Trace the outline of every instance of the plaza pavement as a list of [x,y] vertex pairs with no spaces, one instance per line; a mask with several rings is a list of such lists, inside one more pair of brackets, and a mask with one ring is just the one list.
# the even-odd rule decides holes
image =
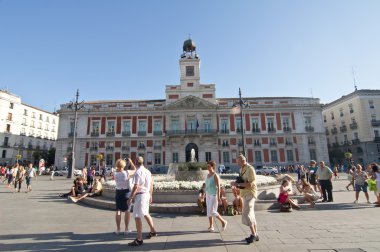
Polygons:
[[[346,180],[340,180],[334,181],[334,203],[318,203],[314,209],[305,209],[288,213],[282,213],[278,211],[256,211],[260,241],[248,246],[241,240],[248,235],[248,228],[242,225],[240,216],[226,216],[228,223],[227,231],[219,232],[221,228],[220,223],[216,224],[216,233],[207,232],[208,222],[205,216],[192,215],[152,214],[159,236],[148,240],[144,240],[144,245],[136,248],[127,247],[127,243],[135,238],[136,232],[125,236],[117,236],[111,233],[115,230],[114,211],[97,209],[74,203],[56,196],[60,193],[67,192],[73,181],[61,177],[51,182],[48,176],[42,176],[32,183],[34,190],[30,193],[12,193],[4,184],[0,184],[0,251],[29,251],[33,252],[48,251],[88,251],[92,252],[131,251],[229,251],[237,252],[250,251],[373,251],[380,251],[380,224],[379,213],[380,209],[364,203],[364,194],[360,194],[359,204],[353,205],[354,193],[345,190]],[[144,236],[149,229],[144,221]],[[133,220],[130,225],[131,230],[135,230],[135,224]],[[375,196],[370,191],[370,200],[374,202]],[[341,178],[346,176],[341,173]]]

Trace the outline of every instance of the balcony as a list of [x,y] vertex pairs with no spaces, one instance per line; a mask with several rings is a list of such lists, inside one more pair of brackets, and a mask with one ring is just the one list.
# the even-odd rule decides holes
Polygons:
[[192,129],[194,130],[168,130],[166,133],[167,136],[173,136],[190,135],[214,135],[218,133],[218,131],[214,129],[200,129],[196,130]]
[[257,147],[261,146],[261,143],[260,142],[256,142],[255,141],[254,146],[259,146]]
[[113,151],[114,149],[114,147],[112,146],[106,146],[106,151]]
[[358,124],[355,122],[353,123],[352,123],[349,125],[350,129],[357,129],[358,128]]
[[314,127],[310,126],[305,126],[305,131],[308,132],[314,132]]
[[156,136],[161,136],[162,135],[162,131],[160,130],[155,130],[157,131],[153,131],[153,135]]
[[283,131],[286,132],[292,132],[292,129],[289,127],[283,127]]
[[[74,133],[73,132],[69,132],[68,135],[68,137],[73,137],[74,135]],[[76,136],[77,136],[77,135],[76,134]]]
[[331,128],[331,133],[333,134],[337,134],[338,132],[337,128],[333,128],[332,130]]
[[241,128],[238,127],[237,129],[236,127],[236,131],[237,133],[241,133],[241,131],[242,133]]
[[9,148],[10,146],[10,144],[5,142],[3,142],[2,147],[5,148]]
[[352,142],[354,144],[359,144],[360,143],[360,139],[353,139]]
[[222,147],[229,147],[229,144],[228,143],[224,143],[223,142]]
[[379,136],[375,136],[374,138],[374,142],[379,143],[380,143],[380,137]]
[[67,152],[68,153],[72,152],[72,147],[67,147],[66,153]]
[[276,129],[272,127],[268,128],[267,132],[268,130],[268,133],[275,133],[276,131]]
[[21,123],[22,126],[27,126],[27,124],[25,123]]
[[93,147],[90,147],[90,151],[97,151],[98,149],[99,148],[95,146],[91,146]]
[[131,132],[129,131],[122,131],[122,136],[130,136],[131,134]]
[[326,129],[325,134],[327,135],[331,134],[330,133],[328,129]]
[[229,134],[230,133],[229,129],[221,129],[220,132],[222,134]]
[[99,137],[99,132],[91,132],[90,136],[91,134],[91,137]]
[[122,146],[121,149],[127,151],[131,150],[130,149],[130,147],[128,146]]
[[138,131],[137,134],[139,136],[146,136],[147,132],[146,134],[146,131]]
[[114,131],[110,131],[106,133],[106,136],[109,137],[114,137],[115,136],[115,132]]
[[277,145],[277,143],[275,142],[270,142],[269,146],[270,145],[272,147],[278,146]]
[[30,150],[32,150],[33,149],[33,145],[29,144],[27,148]]
[[34,133],[29,133],[29,137],[34,137]]
[[252,131],[252,133],[260,133],[261,132],[260,128],[253,128]]
[[315,145],[317,143],[314,141],[308,141],[308,145]]
[[291,142],[285,142],[285,145],[288,146],[292,146],[294,144]]
[[146,148],[145,145],[141,144],[139,144],[138,147],[138,149],[145,149]]
[[380,120],[373,120],[375,119],[371,120],[371,125],[375,127],[378,126],[380,126]]
[[41,135],[37,135],[36,138],[41,139],[43,137]]
[[338,143],[334,143],[331,145],[335,148],[339,147],[339,144]]
[[345,126],[341,126],[340,129],[341,132],[347,132],[347,126],[343,125]]
[[154,150],[158,150],[162,148],[162,146],[160,145],[155,145],[154,148]]

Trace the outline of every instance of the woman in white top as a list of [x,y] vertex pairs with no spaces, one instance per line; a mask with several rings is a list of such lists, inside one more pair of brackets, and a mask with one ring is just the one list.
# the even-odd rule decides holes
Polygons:
[[[118,159],[116,162],[116,172],[114,173],[114,177],[116,185],[115,195],[116,209],[116,214],[115,218],[117,229],[114,233],[118,236],[120,234],[121,212],[125,212],[124,220],[125,224],[125,230],[124,234],[131,232],[128,228],[130,219],[130,214],[129,207],[127,203],[130,193],[131,188],[129,179],[134,175],[134,171],[124,170],[126,166],[126,161],[122,159]],[[128,159],[130,165],[133,170],[135,170],[135,167],[131,159]]]
[[319,198],[318,194],[315,191],[311,186],[306,180],[307,179],[301,179],[301,186],[303,187],[299,187],[297,184],[297,188],[299,191],[300,192],[304,194],[304,200],[310,203],[310,207],[314,207],[315,205],[315,200],[316,202]]
[[377,188],[376,192],[377,194],[377,205],[376,203],[375,207],[380,207],[380,178],[379,165],[375,163],[373,163],[371,164],[372,168],[372,179],[376,180],[376,184]]

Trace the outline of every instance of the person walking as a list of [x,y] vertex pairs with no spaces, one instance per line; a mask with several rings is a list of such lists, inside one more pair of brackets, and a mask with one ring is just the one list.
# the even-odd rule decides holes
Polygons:
[[355,199],[354,204],[358,203],[358,200],[360,191],[363,191],[367,200],[367,203],[370,204],[368,192],[368,184],[366,181],[368,178],[368,174],[364,171],[362,170],[362,166],[359,164],[356,165],[356,170],[353,175],[353,178],[355,186]]
[[346,188],[349,192],[349,187],[352,186],[353,188],[353,190],[355,190],[353,178],[353,170],[350,165],[347,169],[347,179],[349,182],[349,184],[347,184]]
[[314,190],[320,192],[320,198],[322,198],[322,193],[320,184],[318,183],[317,174],[318,173],[316,173],[318,169],[316,165],[318,163],[314,160],[311,160],[308,168],[309,176],[309,183],[313,186]]
[[317,171],[317,175],[321,188],[323,198],[322,202],[333,202],[333,198],[332,189],[333,189],[332,184],[332,177],[333,173],[331,169],[330,168],[326,166],[324,161],[320,161],[320,165]]
[[92,166],[89,170],[88,172],[87,170],[87,185],[90,187],[94,186],[93,185],[95,173],[95,166]]
[[244,155],[240,154],[237,160],[238,164],[240,167],[240,174],[241,182],[240,179],[236,182],[231,182],[231,186],[237,187],[241,189],[241,195],[243,199],[242,219],[242,223],[250,228],[251,234],[249,237],[245,238],[245,241],[249,244],[255,241],[259,241],[259,238],[257,230],[257,224],[255,216],[254,207],[255,201],[257,197],[257,190],[256,173],[253,167],[247,163],[246,159]]
[[139,246],[143,245],[142,230],[142,218],[144,217],[150,227],[150,231],[146,238],[149,239],[158,235],[154,227],[153,220],[149,213],[149,206],[152,201],[153,185],[153,181],[151,173],[148,169],[144,167],[144,161],[143,157],[139,156],[136,160],[137,169],[136,170],[133,181],[134,185],[129,199],[128,200],[128,205],[130,205],[134,199],[134,204],[133,215],[135,219],[136,228],[137,234],[137,238],[132,242],[128,243],[129,246]]
[[373,178],[376,182],[377,203],[376,203],[375,207],[380,207],[380,172],[379,165],[375,163],[373,163],[371,164],[373,173],[372,176],[372,180]]
[[209,225],[208,232],[214,232],[214,224],[213,217],[217,218],[221,222],[222,226],[222,231],[226,230],[227,225],[227,221],[222,218],[218,212],[218,203],[222,204],[221,195],[220,180],[218,176],[215,171],[216,165],[216,161],[210,161],[207,163],[208,173],[205,183],[206,185],[206,202],[207,216],[209,220]]
[[19,166],[17,171],[16,174],[14,184],[14,189],[15,191],[13,192],[20,192],[23,180],[24,180],[25,176],[25,170],[23,166]]
[[26,171],[26,182],[27,188],[25,192],[26,193],[30,192],[31,190],[32,192],[32,182],[33,178],[37,176],[36,172],[33,167],[33,164],[31,163],[29,163],[28,168]]

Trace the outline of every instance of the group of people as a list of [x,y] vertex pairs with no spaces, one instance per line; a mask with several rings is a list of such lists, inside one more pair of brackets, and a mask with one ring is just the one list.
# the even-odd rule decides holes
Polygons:
[[26,168],[20,164],[16,164],[12,166],[7,168],[2,166],[1,168],[0,166],[0,175],[1,173],[0,180],[4,183],[6,183],[8,188],[13,189],[13,192],[21,192],[23,182],[25,181],[26,185],[26,188],[25,193],[32,191],[32,182],[33,180],[37,175],[32,163],[29,163]]
[[[292,197],[294,194],[292,190],[292,183],[296,183],[296,186],[299,192],[303,194],[303,200],[310,203],[310,207],[314,207],[317,200],[322,198],[322,202],[333,202],[332,181],[333,176],[338,178],[338,168],[336,167],[332,170],[327,166],[325,165],[324,161],[320,161],[319,167],[316,166],[317,162],[311,159],[310,164],[307,168],[302,165],[299,167],[300,171],[297,183],[291,176],[285,175],[281,184],[278,200],[280,204],[288,204],[296,209],[300,209],[300,207],[296,201]],[[377,200],[375,203],[375,207],[380,207],[380,180],[379,165],[375,163],[371,163],[367,168],[367,172],[363,170],[361,164],[353,165],[348,168],[347,172],[349,183],[346,187],[347,191],[351,185],[355,192],[355,199],[354,204],[358,203],[359,195],[362,190],[365,195],[368,204],[372,204],[369,200],[368,189],[369,183],[371,186],[370,190],[374,191]]]

